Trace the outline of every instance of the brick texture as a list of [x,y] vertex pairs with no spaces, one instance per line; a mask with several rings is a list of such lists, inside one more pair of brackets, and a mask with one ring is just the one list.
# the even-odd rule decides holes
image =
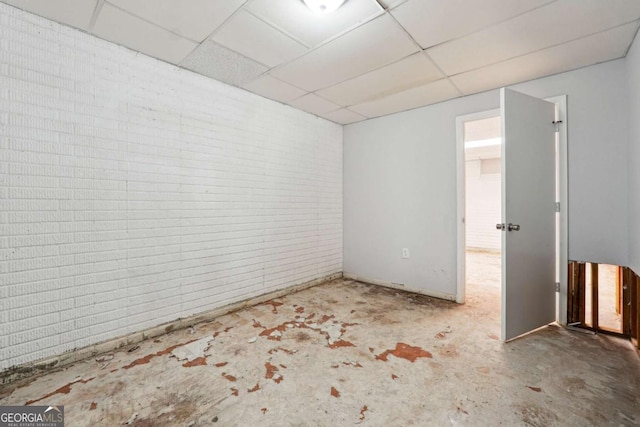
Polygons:
[[178,68],[0,3],[0,322],[0,370],[48,357],[240,300],[342,271],[342,126]]

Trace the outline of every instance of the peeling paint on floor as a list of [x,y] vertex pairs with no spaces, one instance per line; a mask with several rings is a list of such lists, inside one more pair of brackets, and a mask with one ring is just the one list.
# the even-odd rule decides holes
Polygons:
[[467,304],[462,305],[346,280],[338,280],[235,312],[205,323],[140,343],[135,351],[122,350],[73,364],[68,368],[16,385],[0,399],[0,405],[32,403],[64,405],[68,426],[110,426],[128,424],[139,426],[190,425],[400,425],[631,425],[640,423],[640,378],[637,355],[626,342],[611,337],[577,334],[552,326],[507,344],[499,342],[499,285],[482,283],[468,286]]
[[73,384],[79,383],[86,384],[96,378],[93,377],[86,380],[81,379],[77,379],[49,393],[48,393],[41,397],[33,400],[29,400],[23,405],[31,405],[52,397],[58,394],[70,394]]
[[275,366],[268,362],[266,362],[265,365],[266,372],[265,377],[267,379],[271,379],[277,384],[278,384],[283,380],[283,376],[282,375],[278,373],[279,369],[279,368]]
[[365,414],[368,410],[368,406],[366,405],[364,405],[360,410],[360,414],[358,424],[362,423],[365,419]]
[[[196,340],[191,340],[187,342],[174,345],[152,354],[149,354],[141,358],[137,359],[126,365],[121,368],[128,369],[132,368],[136,366],[143,365],[149,363],[153,358],[163,356],[171,353],[175,349],[188,344]],[[127,351],[130,353],[132,351]]]
[[226,379],[231,382],[234,382],[238,379],[236,377],[230,374],[224,373],[222,373],[222,377]]
[[272,300],[262,303],[265,305],[271,305],[272,307],[272,313],[274,314],[278,314],[278,307],[284,305],[282,304],[284,303]]
[[202,366],[207,365],[206,358],[204,357],[198,357],[194,359],[186,362],[181,366],[186,367]]
[[336,397],[334,398],[338,398],[340,397],[340,393],[339,392],[336,388],[332,386],[330,392],[331,396]]
[[329,348],[334,349],[342,347],[354,347],[356,346],[352,343],[348,341],[342,340],[338,340],[328,345]]
[[180,361],[185,360],[188,362],[190,362],[196,359],[200,359],[206,356],[206,352],[210,349],[215,338],[209,337],[205,337],[205,338],[193,341],[182,346],[178,346],[171,351],[171,355]]
[[388,356],[391,355],[396,356],[394,357],[405,359],[413,363],[419,358],[424,357],[428,358],[432,358],[432,354],[428,352],[417,346],[412,346],[408,344],[402,343],[397,343],[395,349],[387,350],[380,354],[376,356],[376,360],[388,361]]

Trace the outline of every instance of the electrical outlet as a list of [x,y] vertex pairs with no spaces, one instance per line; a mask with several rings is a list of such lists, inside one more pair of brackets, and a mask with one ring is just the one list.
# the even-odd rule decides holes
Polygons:
[[403,248],[402,251],[402,258],[404,259],[408,259],[410,257],[409,250],[408,248]]

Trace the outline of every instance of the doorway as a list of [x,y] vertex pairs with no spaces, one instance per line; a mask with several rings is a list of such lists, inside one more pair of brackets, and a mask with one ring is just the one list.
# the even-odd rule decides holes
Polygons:
[[502,237],[500,231],[495,228],[495,224],[499,222],[502,214],[501,195],[501,119],[499,113],[495,116],[467,120],[463,124],[465,183],[465,262],[467,267],[465,273],[466,292],[476,298],[489,299],[498,302],[500,298],[501,276],[501,253]]
[[[543,315],[547,322],[555,321],[566,326],[567,320],[567,276],[568,272],[567,253],[568,230],[567,217],[567,131],[566,96],[560,96],[539,101],[546,105],[551,104],[551,111],[546,106],[544,111],[548,112],[546,117],[537,119],[533,122],[529,121],[532,126],[555,127],[555,132],[547,133],[546,140],[552,143],[552,151],[555,137],[555,178],[553,165],[546,176],[554,177],[556,188],[555,204],[556,210],[555,241],[557,262],[555,262],[556,269],[555,274],[555,286],[553,269],[550,278],[548,275],[544,280],[544,292],[548,291],[546,299],[552,298],[546,306],[551,308],[553,314],[555,310],[555,316]],[[458,117],[456,121],[457,129],[457,176],[458,210],[457,217],[458,221],[457,234],[458,249],[457,253],[458,267],[458,276],[457,301],[462,304],[466,299],[467,268],[473,268],[467,261],[467,241],[469,237],[466,231],[468,226],[466,205],[467,201],[466,193],[467,189],[466,168],[466,152],[465,141],[469,142],[472,138],[465,138],[465,123],[501,116],[504,118],[505,111],[511,124],[507,126],[503,121],[501,125],[503,133],[506,129],[514,135],[512,124],[516,122],[522,123],[521,118],[525,116],[517,109],[505,108],[505,96],[509,97],[509,103],[513,104],[512,100],[519,101],[515,104],[520,103],[520,98],[525,104],[534,105],[536,98],[520,95],[515,92],[503,89],[501,93],[501,100],[502,110],[491,110]],[[505,242],[504,238],[508,235],[507,241],[515,242],[524,238],[526,233],[530,233],[526,239],[531,239],[531,229],[528,225],[525,231],[521,231],[518,224],[500,224],[502,228],[502,247],[504,248]],[[527,303],[527,297],[518,303],[520,307],[514,312],[512,307],[511,316],[515,315],[515,320],[517,324],[524,313],[520,310],[530,311],[532,305]],[[502,290],[500,295],[503,299],[502,310],[511,305],[504,302],[504,297],[509,298],[510,293],[504,291],[504,286],[513,288],[514,282],[503,277]],[[546,213],[550,205],[553,213],[553,197],[550,203],[534,204],[533,209],[538,212],[540,206]],[[523,278],[534,277],[537,273],[532,271],[513,279],[520,283]],[[496,230],[496,225],[505,217],[504,212],[505,206],[502,206],[503,215],[495,219],[492,225],[492,231]],[[517,214],[507,214],[506,218],[514,218],[518,223],[523,216],[521,211]],[[504,174],[505,165],[509,165],[509,159],[502,158],[501,174]],[[509,333],[505,333],[503,328],[503,336],[509,339],[520,334],[512,334],[513,330]],[[553,253],[553,243],[543,250],[545,254]],[[505,252],[502,253],[502,275],[504,275],[505,261]],[[485,173],[492,169],[488,160],[485,164]],[[533,328],[525,326],[520,335]],[[521,194],[530,195],[528,191],[518,192],[518,199]],[[529,279],[528,289],[532,289],[533,282]],[[504,175],[503,176],[502,198],[504,196]],[[518,141],[511,137],[507,137],[507,141]],[[530,135],[527,130],[523,135]],[[527,221],[532,219],[530,214]],[[517,250],[514,254],[522,253]],[[539,307],[538,303],[532,306]],[[513,268],[507,270],[514,272]],[[516,265],[528,265],[519,263]],[[506,138],[502,134],[502,139]],[[523,182],[521,177],[519,182]],[[508,201],[510,196],[506,196]],[[473,221],[470,216],[469,221]],[[503,320],[505,315],[503,310]],[[540,323],[541,326],[546,323]]]

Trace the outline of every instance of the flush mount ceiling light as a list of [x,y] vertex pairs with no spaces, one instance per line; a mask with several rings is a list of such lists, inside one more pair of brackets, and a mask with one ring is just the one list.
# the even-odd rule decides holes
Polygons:
[[327,14],[332,12],[338,9],[346,0],[303,0],[306,5],[315,13],[320,14]]

